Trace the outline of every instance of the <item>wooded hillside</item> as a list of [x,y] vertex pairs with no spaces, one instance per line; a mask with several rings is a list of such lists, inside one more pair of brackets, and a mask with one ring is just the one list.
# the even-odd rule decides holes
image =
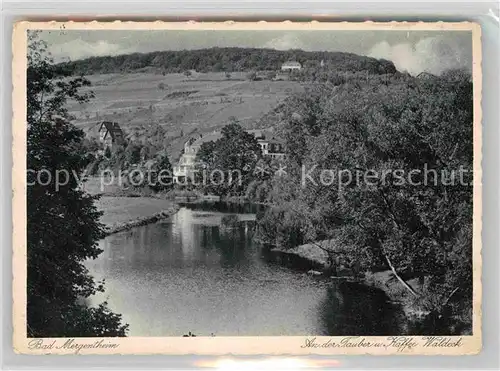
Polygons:
[[88,74],[128,72],[148,67],[156,67],[167,73],[174,73],[189,70],[195,70],[199,72],[208,72],[260,70],[278,70],[285,61],[297,61],[304,67],[317,67],[324,61],[324,68],[333,68],[338,71],[365,71],[375,74],[383,74],[397,72],[393,62],[348,53],[336,52],[309,52],[301,50],[294,50],[282,51],[271,49],[241,48],[233,47],[229,48],[212,48],[196,50],[164,51],[113,56],[95,57],[60,64],[74,74]]

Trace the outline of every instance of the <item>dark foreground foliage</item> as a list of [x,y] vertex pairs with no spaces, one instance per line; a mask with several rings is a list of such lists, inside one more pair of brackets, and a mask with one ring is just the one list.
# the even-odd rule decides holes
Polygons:
[[[103,227],[99,222],[100,213],[94,205],[94,198],[78,189],[78,179],[89,162],[82,145],[84,133],[65,120],[67,113],[64,107],[67,100],[72,99],[83,102],[90,98],[89,94],[79,95],[79,88],[90,84],[82,76],[71,80],[62,80],[55,77],[62,73],[46,55],[44,43],[39,41],[36,33],[30,33],[27,78],[27,166],[28,170],[27,205],[27,332],[30,337],[111,336],[125,336],[128,325],[121,324],[121,316],[110,311],[104,303],[95,308],[83,304],[85,299],[103,289],[102,282],[96,283],[84,265],[84,260],[95,258],[102,252],[95,244],[103,235]],[[66,184],[56,187],[55,177],[58,170],[70,173]],[[67,178],[61,176],[61,184]]]

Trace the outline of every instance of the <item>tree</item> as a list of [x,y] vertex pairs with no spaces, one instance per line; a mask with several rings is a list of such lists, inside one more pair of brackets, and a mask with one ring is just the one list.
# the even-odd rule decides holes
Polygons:
[[217,62],[213,65],[212,70],[214,72],[219,72],[223,70],[223,66],[221,62]]
[[[110,311],[104,303],[96,308],[78,304],[81,298],[87,298],[99,291],[103,291],[103,282],[95,282],[84,264],[84,260],[96,258],[102,251],[97,246],[97,241],[104,236],[103,225],[99,223],[100,214],[94,204],[94,198],[78,188],[78,181],[72,174],[81,175],[87,163],[82,142],[85,134],[67,121],[66,101],[72,99],[83,103],[93,96],[89,93],[80,93],[81,89],[90,85],[89,81],[81,77],[73,79],[62,79],[68,72],[53,64],[46,51],[46,44],[38,38],[38,33],[28,30],[27,103],[27,167],[30,171],[27,175],[27,232],[27,334],[31,337],[114,336],[125,336],[128,326],[121,323],[121,316]],[[55,184],[56,171],[66,171],[69,175],[67,184]],[[44,178],[42,183],[36,180],[36,173],[51,174],[51,179]]]
[[199,164],[199,172],[204,171],[207,175],[207,190],[221,196],[234,195],[242,195],[253,178],[254,169],[256,164],[261,157],[261,152],[260,147],[254,135],[248,133],[238,124],[234,122],[223,127],[221,131],[222,137],[215,142],[210,142],[204,143],[197,154],[197,161]]
[[151,153],[150,148],[146,145],[141,148],[139,153],[140,161],[146,161],[149,157]]
[[114,144],[112,148],[110,157],[106,167],[104,168],[111,168],[116,173],[117,173],[121,170],[125,170],[128,166],[128,165],[125,158],[125,150],[123,145]]
[[141,154],[142,146],[136,143],[129,143],[125,150],[125,157],[126,161],[130,164],[137,164],[140,162],[141,158]]
[[86,151],[93,153],[99,150],[100,144],[96,138],[94,137],[90,137],[92,138],[85,138],[82,142],[82,144]]
[[252,81],[258,80],[257,79],[257,73],[255,71],[251,71],[249,72],[248,72],[246,76],[247,80]]
[[216,155],[216,150],[217,146],[216,142],[212,141],[207,141],[209,142],[204,142],[200,147],[199,151],[197,153],[196,160],[207,166],[208,166],[215,163]]
[[192,74],[193,73],[189,70],[185,70],[184,73],[184,74],[186,77],[190,77]]
[[268,80],[273,80],[276,76],[276,72],[274,71],[271,71],[267,72],[266,76]]
[[165,83],[161,82],[158,84],[158,89],[161,90],[165,90]]
[[151,170],[152,171],[151,182],[150,187],[157,191],[164,191],[172,188],[173,184],[173,179],[172,166],[166,153],[164,153],[157,156],[156,161],[154,165]]

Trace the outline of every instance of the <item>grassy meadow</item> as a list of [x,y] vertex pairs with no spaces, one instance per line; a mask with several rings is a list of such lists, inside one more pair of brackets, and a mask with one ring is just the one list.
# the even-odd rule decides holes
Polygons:
[[175,212],[176,208],[173,202],[167,200],[154,198],[140,197],[133,198],[129,197],[101,197],[96,203],[97,208],[104,212],[99,221],[112,230],[128,225],[145,220],[153,216],[163,212],[171,214]]

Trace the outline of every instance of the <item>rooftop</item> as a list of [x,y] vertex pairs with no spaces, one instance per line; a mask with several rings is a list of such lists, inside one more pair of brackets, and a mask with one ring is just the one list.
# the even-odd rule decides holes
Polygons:
[[292,66],[299,67],[302,65],[298,62],[294,61],[288,61],[284,63],[283,66]]
[[[213,132],[209,133],[190,138],[188,141],[190,145],[194,147],[201,146],[204,142],[216,141],[222,137],[221,132]],[[246,130],[247,133],[252,134],[259,140],[272,141],[276,143],[281,143],[281,140],[274,134],[272,130],[268,129],[252,129],[250,130]]]
[[100,126],[99,128],[99,132],[102,131],[103,127],[105,128],[107,132],[111,135],[112,139],[116,139],[118,137],[122,138],[123,136],[123,132],[118,123],[115,122],[103,121]]

